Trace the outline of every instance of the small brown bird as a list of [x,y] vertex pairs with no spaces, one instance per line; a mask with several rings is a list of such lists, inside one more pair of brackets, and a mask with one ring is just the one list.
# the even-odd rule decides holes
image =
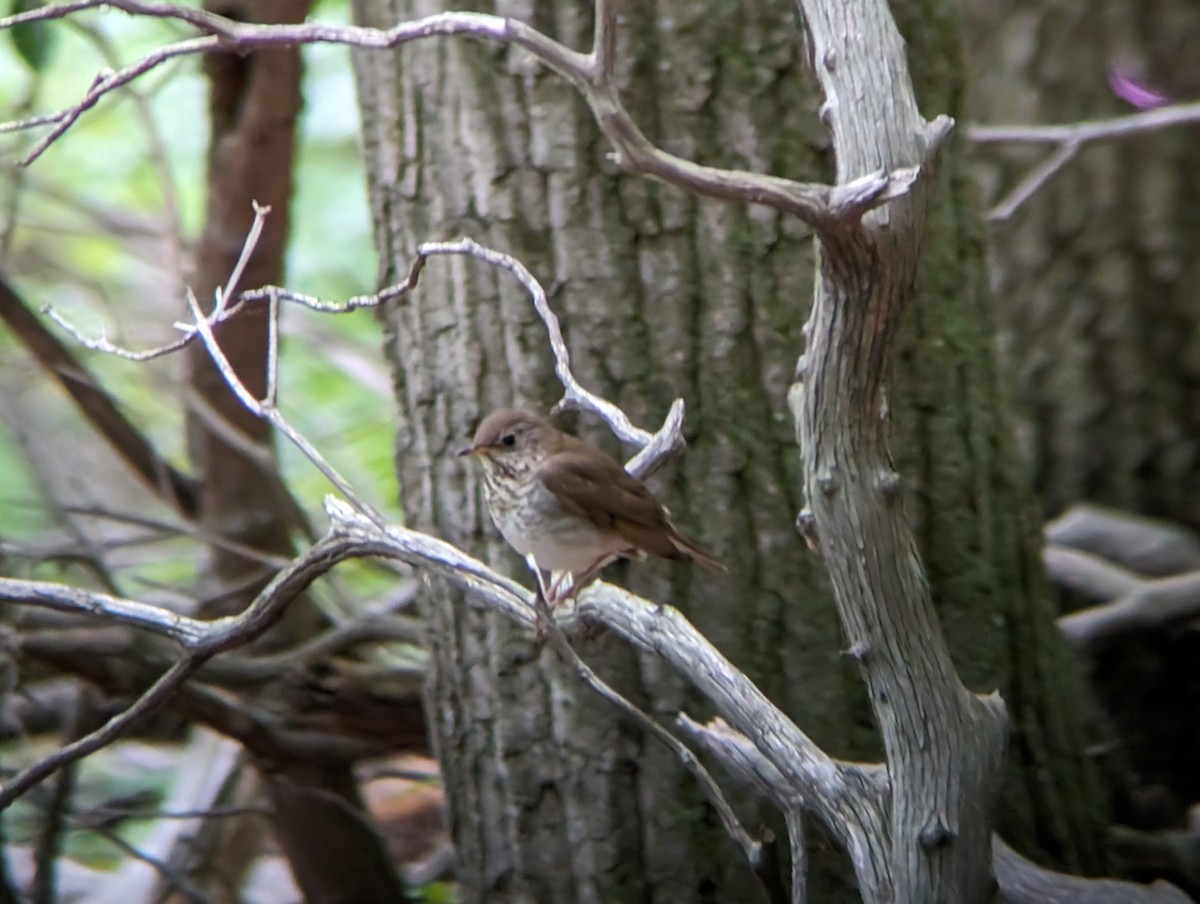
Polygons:
[[[671,559],[691,559],[714,571],[727,569],[672,526],[667,512],[648,488],[604,452],[577,438],[557,429],[541,417],[503,408],[490,414],[478,426],[472,444],[459,455],[478,457],[484,468],[486,498],[492,519],[509,545],[537,565],[539,588],[548,602],[553,604],[576,594],[606,566],[619,558],[643,558],[648,554]],[[543,584],[541,571],[566,573],[548,588]],[[575,576],[569,592],[564,593],[567,574]]]

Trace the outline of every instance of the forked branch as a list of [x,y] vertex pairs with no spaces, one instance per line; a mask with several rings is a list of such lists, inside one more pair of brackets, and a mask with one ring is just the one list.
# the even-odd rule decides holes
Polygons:
[[[646,138],[620,101],[613,65],[617,24],[615,6],[608,0],[597,0],[595,41],[589,54],[576,51],[516,19],[485,14],[445,12],[382,29],[316,22],[293,25],[272,25],[237,22],[209,12],[144,0],[98,0],[43,8],[0,19],[0,30],[16,25],[59,18],[89,9],[106,7],[144,16],[167,18],[185,23],[203,35],[162,46],[121,70],[100,72],[80,101],[55,113],[0,124],[0,132],[49,126],[22,162],[30,165],[86,112],[111,93],[170,60],[217,50],[251,50],[265,47],[310,44],[337,44],[367,50],[393,50],[414,40],[455,35],[517,46],[570,81],[587,101],[602,131],[615,148],[613,158],[624,171],[647,176],[698,195],[732,202],[761,204],[798,217],[821,233],[857,219],[870,210],[907,193],[920,173],[913,167],[872,171],[838,186],[803,182],[747,171],[703,166],[663,151]],[[939,120],[940,140],[950,128],[949,119]]]

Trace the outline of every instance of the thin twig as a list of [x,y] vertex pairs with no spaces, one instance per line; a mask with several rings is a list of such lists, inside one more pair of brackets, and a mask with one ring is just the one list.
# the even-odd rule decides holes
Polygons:
[[[0,597],[19,602],[46,600],[74,604],[63,608],[93,612],[165,634],[183,645],[186,653],[165,672],[131,706],[88,735],[33,764],[0,787],[0,810],[58,769],[115,741],[146,715],[163,705],[196,670],[218,653],[249,643],[280,620],[287,605],[317,578],[343,559],[366,554],[346,538],[332,532],[277,574],[242,613],[206,622],[181,616],[147,604],[89,593],[77,588],[0,578]],[[14,595],[14,585],[24,585],[29,596]]]
[[149,854],[127,841],[117,832],[105,825],[97,825],[89,827],[90,831],[103,838],[132,858],[148,865],[171,887],[194,904],[212,904],[199,888],[160,859]]
[[1076,156],[1080,148],[1078,142],[1069,142],[1062,145],[1028,173],[1007,196],[987,213],[987,219],[991,221],[1006,221],[1022,206],[1047,182]]
[[261,237],[267,216],[272,212],[270,206],[260,204],[256,201],[252,201],[254,216],[238,258],[224,286],[218,290],[212,315],[218,316],[233,294],[250,259]]
[[595,0],[594,11],[594,35],[593,48],[589,61],[593,77],[597,82],[605,84],[610,83],[614,80],[618,27],[617,16],[614,3],[609,0]]
[[268,406],[276,407],[278,391],[279,349],[280,333],[279,326],[280,310],[279,299],[272,297],[268,304],[267,380],[264,397]]
[[97,338],[89,337],[49,304],[41,306],[42,313],[53,321],[79,344],[90,350],[100,352],[134,362],[144,362],[171,354],[184,348],[194,339],[194,331],[187,331],[183,337],[161,346],[142,351],[129,350],[111,343],[104,332]]
[[570,354],[558,318],[549,304],[544,288],[528,269],[520,261],[508,254],[485,247],[469,238],[462,238],[448,242],[427,242],[418,246],[418,255],[422,257],[445,255],[467,255],[508,270],[527,291],[540,318],[546,327],[553,357],[555,361],[555,373],[564,388],[564,398],[553,407],[555,412],[573,408],[593,411],[602,417],[622,441],[640,447],[648,447],[654,435],[635,426],[619,407],[585,389],[572,374]]
[[1074,158],[1086,144],[1125,139],[1149,132],[1200,122],[1200,101],[1166,106],[1156,109],[1113,118],[1055,125],[972,125],[966,131],[968,139],[977,144],[1043,144],[1058,145],[1057,149],[1029,172],[1007,196],[988,213],[987,218],[994,221],[1007,220],[1048,181]]
[[67,745],[22,770],[0,787],[0,810],[7,808],[15,799],[58,770],[110,744],[129,730],[140,720],[163,704],[206,657],[201,654],[189,654],[175,663],[128,708],[112,718],[98,729]]
[[72,828],[76,830],[94,830],[97,825],[111,826],[130,821],[144,821],[235,818],[248,816],[266,818],[271,817],[271,811],[266,806],[216,806],[208,808],[189,810],[179,810],[152,808],[148,809],[142,808],[137,809],[105,804],[78,816],[74,819]]
[[0,30],[5,30],[17,26],[30,24],[64,17],[82,10],[102,6],[102,0],[83,0],[83,2],[73,2],[34,7],[23,12],[0,18]]
[[225,355],[214,334],[211,321],[202,312],[193,292],[187,292],[188,304],[194,318],[194,324],[214,364],[242,405],[257,416],[267,421],[294,444],[318,469],[341,494],[361,511],[379,525],[387,523],[382,514],[361,497],[353,487],[319,452],[306,438],[291,426],[277,409],[268,403],[256,398],[238,377],[231,363]]
[[1124,139],[1152,131],[1200,122],[1200,101],[1165,106],[1152,110],[1112,118],[1053,125],[969,125],[966,130],[967,139],[978,144],[1085,144],[1094,142]]
[[[919,173],[913,168],[894,173],[873,173],[845,186],[812,184],[741,170],[728,170],[700,165],[665,152],[649,141],[624,108],[614,79],[615,15],[611,4],[600,3],[595,45],[588,55],[572,50],[519,20],[477,13],[445,12],[382,29],[314,22],[290,25],[246,24],[194,9],[136,0],[115,0],[105,5],[131,13],[178,19],[206,33],[155,49],[130,66],[100,73],[80,101],[48,117],[0,125],[0,130],[51,124],[51,128],[22,159],[23,166],[31,163],[103,97],[171,59],[218,50],[248,51],[266,47],[330,42],[362,49],[390,50],[415,40],[439,36],[460,36],[518,46],[571,82],[586,99],[600,128],[615,148],[613,159],[628,173],[644,175],[702,196],[740,203],[757,203],[797,216],[820,231],[839,227],[908,192]],[[0,19],[0,29],[15,22],[57,17],[99,4],[82,4],[43,12],[40,16]]]
[[693,776],[707,799],[717,813],[727,834],[739,845],[752,869],[756,871],[762,856],[762,844],[746,831],[726,798],[720,786],[691,750],[668,730],[649,716],[601,678],[579,656],[558,624],[543,594],[537,593],[533,597],[540,616],[540,624],[544,625],[551,643],[558,653],[592,691],[628,716],[640,727],[668,748]]
[[789,838],[791,865],[792,904],[807,904],[808,899],[807,890],[808,864],[806,837],[804,827],[804,815],[802,809],[794,806],[787,809],[784,814]]
[[[46,806],[35,850],[35,870],[31,893],[32,904],[53,904],[57,899],[57,864],[61,851],[63,835],[67,824],[67,816],[71,808],[77,775],[74,764],[60,771],[54,784]],[[92,696],[86,692],[80,692],[73,700],[74,711],[68,721],[67,736],[75,740],[84,733]]]

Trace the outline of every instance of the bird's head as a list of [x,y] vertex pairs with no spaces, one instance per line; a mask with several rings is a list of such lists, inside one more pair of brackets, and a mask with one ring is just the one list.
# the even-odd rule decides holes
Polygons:
[[546,421],[532,414],[510,409],[501,409],[491,413],[481,421],[475,432],[471,445],[460,451],[458,455],[478,458],[489,471],[493,468],[508,472],[535,465],[553,452],[553,441],[558,432]]

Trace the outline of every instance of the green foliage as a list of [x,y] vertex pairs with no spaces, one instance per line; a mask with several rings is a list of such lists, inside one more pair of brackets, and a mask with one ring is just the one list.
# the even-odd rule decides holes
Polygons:
[[[96,869],[113,869],[121,863],[120,851],[101,835],[86,829],[87,815],[101,808],[111,807],[152,813],[169,792],[172,782],[178,780],[173,757],[169,750],[135,742],[127,742],[98,753],[82,761],[79,767],[72,810],[63,837],[63,852],[66,857]],[[22,846],[34,844],[42,827],[44,804],[20,797],[5,814],[6,842]],[[23,767],[53,752],[60,743],[54,737],[48,737],[0,747],[0,755],[7,766]],[[153,829],[153,821],[144,819],[114,820],[111,824],[132,843],[137,844]]]
[[7,540],[29,538],[47,527],[48,521],[40,500],[31,490],[34,485],[32,473],[24,453],[16,442],[0,442],[0,539]]
[[436,882],[421,887],[415,890],[416,899],[424,904],[455,904],[458,900],[455,884]]
[[[138,349],[172,338],[171,323],[183,316],[184,302],[160,237],[178,227],[185,243],[193,241],[202,224],[207,136],[205,87],[196,58],[185,58],[155,70],[97,104],[26,171],[5,171],[10,224],[5,270],[33,306],[49,303],[91,335],[103,332],[118,343]],[[291,288],[334,301],[374,290],[376,271],[364,180],[358,149],[358,121],[351,67],[346,49],[323,46],[306,48],[305,106],[298,146],[287,283]],[[374,318],[367,312],[337,318],[299,309],[285,312],[281,394],[290,417],[370,499],[394,498],[390,476],[391,440],[387,381]],[[57,52],[40,58],[39,113],[76,103],[99,70],[127,65],[146,52],[187,34],[178,24],[132,16],[92,14],[38,26],[56,36]],[[186,469],[182,407],[174,389],[182,383],[182,356],[143,365],[81,351],[81,356],[167,456]],[[28,73],[14,49],[0,47],[0,107],[14,110],[28,102]],[[283,468],[305,504],[315,510],[329,487],[299,455],[282,449]],[[21,464],[22,452],[0,429],[0,463],[13,463],[0,478],[0,499],[15,501],[36,475]],[[26,505],[0,504],[0,535],[42,528],[31,498]],[[346,19],[345,3],[325,3],[318,12],[326,19]],[[26,151],[41,133],[30,133],[5,146],[14,153]],[[69,429],[82,439],[86,428],[76,418]]]
[[[54,44],[53,33],[45,22],[31,22],[9,28],[9,38],[17,54],[33,73],[41,72],[49,59]],[[41,8],[44,4],[39,0],[15,0],[12,10],[14,15]]]

